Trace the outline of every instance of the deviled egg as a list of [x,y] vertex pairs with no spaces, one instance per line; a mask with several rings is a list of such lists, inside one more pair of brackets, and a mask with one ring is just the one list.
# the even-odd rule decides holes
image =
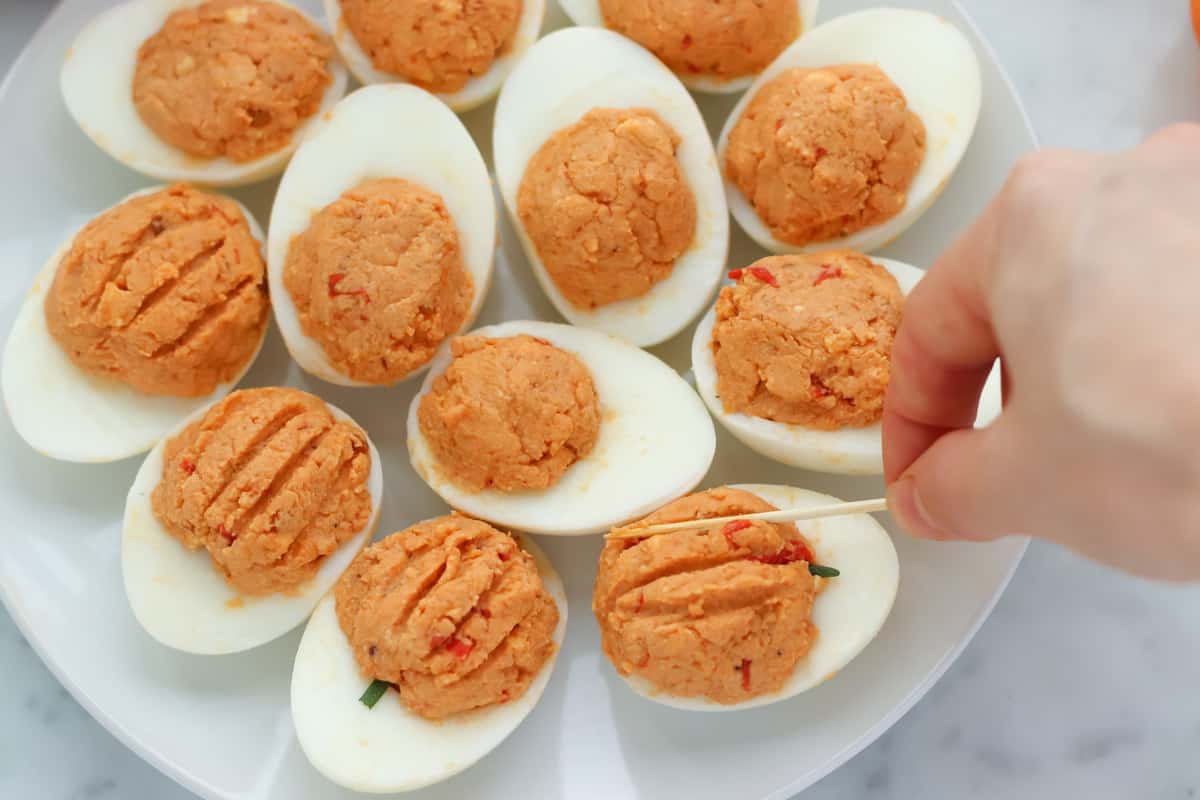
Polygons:
[[718,152],[732,215],[749,236],[766,249],[776,253],[848,248],[869,252],[884,246],[913,224],[941,193],[963,156],[975,128],[981,105],[981,72],[972,45],[957,28],[932,13],[902,9],[876,9],[841,16],[810,31],[783,52],[757,79],[729,116],[719,139]]
[[[692,367],[698,392],[716,419],[735,437],[759,453],[787,465],[831,473],[880,474],[883,469],[880,422],[890,371],[891,346],[902,315],[903,299],[925,274],[915,267],[889,259],[869,258],[849,250],[769,257],[729,273],[735,284],[722,289],[716,305],[698,324],[692,344]],[[986,387],[978,416],[982,425],[1000,412],[998,380],[991,380]]]
[[496,524],[534,533],[569,535],[595,533],[639,516],[692,489],[707,471],[715,451],[713,423],[693,390],[676,372],[655,357],[606,334],[582,328],[542,322],[516,321],[485,327],[457,339],[437,356],[408,414],[408,448],[415,471],[453,508]]
[[446,3],[439,0],[406,0],[402,2],[378,2],[374,0],[324,0],[324,8],[336,45],[352,73],[363,84],[408,82],[434,93],[454,111],[467,111],[493,98],[515,65],[538,37],[546,12],[546,0],[473,0],[469,3]]
[[270,311],[262,249],[263,233],[248,210],[229,198],[177,185],[138,191],[97,216],[60,246],[38,273],[21,306],[5,344],[2,376],[4,402],[17,433],[35,450],[58,460],[94,463],[118,460],[147,450],[184,418],[227,394],[252,364],[264,340]]
[[644,46],[667,65],[688,88],[701,92],[730,93],[744,90],[762,70],[789,45],[814,25],[818,8],[818,0],[735,0],[715,4],[709,0],[669,0],[665,3],[648,0],[558,0],[564,11],[577,25],[609,28]]
[[[869,515],[852,515],[794,524],[739,520],[711,528],[653,535],[640,539],[610,539],[602,552],[592,601],[606,656],[634,691],[658,703],[686,710],[713,711],[745,709],[785,700],[827,681],[864,650],[879,632],[892,609],[899,583],[899,560],[888,533]],[[639,522],[648,524],[826,505],[839,502],[836,498],[789,486],[743,485],[712,489],[679,499]]]
[[170,648],[197,654],[223,654],[243,651],[276,639],[304,621],[369,539],[378,517],[383,489],[381,458],[363,430],[342,411],[305,392],[287,387],[241,390],[193,416],[152,450],[139,470],[126,501],[121,546],[122,571],[126,594],[135,617],[150,636]]
[[298,150],[279,185],[271,215],[268,245],[269,278],[279,327],[289,352],[303,369],[329,382],[351,386],[393,384],[425,368],[444,339],[471,325],[489,288],[497,236],[495,202],[484,160],[460,120],[436,97],[414,86],[392,84],[367,87],[350,94],[330,112],[328,122]]
[[60,89],[71,117],[99,148],[132,169],[160,180],[182,180],[205,185],[239,185],[278,174],[300,141],[345,91],[347,76],[328,37],[312,19],[282,0],[128,0],[97,15],[78,35],[67,51],[60,78]]
[[373,544],[363,552],[313,614],[297,651],[291,686],[291,711],[299,742],[314,767],[332,781],[352,790],[371,793],[407,791],[441,781],[472,765],[502,742],[533,709],[549,681],[567,627],[567,600],[562,582],[544,554],[528,538],[509,535],[478,521],[456,514],[422,522]]
[[677,334],[702,310],[720,279],[729,244],[728,215],[719,171],[704,122],[688,91],[651,53],[618,34],[595,28],[571,28],[551,33],[531,48],[505,84],[496,108],[493,149],[498,186],[531,267],[554,307],[570,322],[616,335],[638,346],[657,344]]

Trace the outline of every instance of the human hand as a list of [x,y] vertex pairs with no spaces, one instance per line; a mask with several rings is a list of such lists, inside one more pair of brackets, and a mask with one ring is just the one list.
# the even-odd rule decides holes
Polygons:
[[[883,446],[889,505],[902,528],[921,538],[987,540],[1010,534],[1028,534],[1054,540],[1092,558],[1146,576],[1179,580],[1200,578],[1200,352],[1200,125],[1181,125],[1163,131],[1131,151],[1113,156],[1051,150],[1025,157],[981,218],[939,259],[909,297],[895,343],[883,424]],[[1004,411],[988,429],[971,430],[981,389],[996,357],[1003,359],[1005,398]]]

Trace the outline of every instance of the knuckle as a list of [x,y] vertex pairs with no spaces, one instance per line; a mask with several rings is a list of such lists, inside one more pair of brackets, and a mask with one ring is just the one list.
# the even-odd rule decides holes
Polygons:
[[1063,166],[1064,154],[1054,150],[1039,150],[1023,155],[1014,166],[1005,187],[1006,193],[1014,195],[1023,200],[1028,200],[1042,197],[1057,184],[1055,177]]
[[1056,182],[1054,178],[1059,166],[1058,155],[1052,151],[1035,151],[1021,157],[1015,164],[1001,193],[1001,206],[1004,218],[1011,221],[1024,218],[1031,212],[1035,213],[1050,202],[1055,189]]
[[1017,161],[1013,169],[1014,176],[1020,178],[1038,175],[1055,166],[1060,158],[1059,152],[1051,149],[1040,149],[1023,154]]

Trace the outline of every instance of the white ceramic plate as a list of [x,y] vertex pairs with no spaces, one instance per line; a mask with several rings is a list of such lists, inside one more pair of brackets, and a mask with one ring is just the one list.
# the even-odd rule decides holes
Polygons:
[[[589,601],[600,540],[539,538],[568,587],[571,612],[566,644],[542,701],[521,727],[487,759],[447,782],[410,796],[418,798],[506,798],[518,785],[524,798],[628,797],[785,798],[809,785],[872,742],[922,696],[952,662],[990,611],[1024,551],[1023,540],[978,546],[919,543],[897,534],[902,578],[896,605],[879,638],[836,679],[791,701],[710,719],[652,704],[628,690],[601,655]],[[0,494],[6,521],[0,528],[0,595],[21,630],[58,678],[100,722],[145,759],[201,796],[226,800],[344,800],[353,796],[322,779],[300,752],[288,713],[289,678],[300,631],[251,652],[225,657],[192,657],[160,647],[138,627],[122,594],[119,555],[121,510],[139,461],[93,466],[52,462],[27,449],[6,419],[0,420]],[[18,61],[0,93],[0,212],[0,328],[6,333],[33,275],[55,244],[97,211],[151,181],[124,169],[95,148],[72,123],[57,94],[61,56],[74,34],[108,0],[65,0]],[[898,242],[880,255],[925,265],[983,205],[1017,157],[1033,145],[1033,136],[1013,90],[985,44],[971,32],[983,65],[985,101],[978,132],[961,168],[938,203]],[[403,412],[417,387],[350,389],[329,386],[299,373],[273,330],[247,384],[289,383],[318,393],[366,426],[382,455],[388,482],[379,535],[446,511],[440,500],[412,473],[405,450]],[[847,498],[878,496],[879,480],[819,476],[772,464],[720,432],[717,460],[704,486],[726,483],[790,483]],[[494,284],[478,324],[517,318],[557,319],[523,260],[511,228],[505,226]],[[682,370],[689,364],[690,328],[654,351]],[[232,192],[266,221],[273,182]],[[969,23],[952,0],[909,0],[898,4],[936,11],[969,31]],[[490,104],[464,117],[487,158],[490,154]],[[710,130],[717,131],[737,96],[702,98]],[[733,239],[731,261],[741,266],[763,254],[739,232]],[[869,6],[871,0],[841,0],[825,4],[824,17]],[[318,13],[317,1],[299,4]]]

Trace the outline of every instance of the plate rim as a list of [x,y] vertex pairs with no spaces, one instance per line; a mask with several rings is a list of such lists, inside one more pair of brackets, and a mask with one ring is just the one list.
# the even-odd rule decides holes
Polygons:
[[[966,633],[953,647],[949,648],[918,683],[879,720],[820,768],[802,773],[789,783],[770,792],[761,800],[785,800],[813,785],[842,766],[893,727],[928,693],[958,659],[991,615],[1026,555],[1030,537],[1012,537],[1011,541],[1019,544],[1003,577],[989,600],[972,619]],[[13,589],[0,575],[0,601],[20,633],[41,662],[67,692],[105,730],[136,756],[185,789],[207,800],[243,800],[243,795],[220,792],[209,782],[160,755],[128,731],[117,718],[101,709],[65,673],[56,661],[48,657]],[[1007,68],[971,14],[956,0],[948,0],[996,70],[1015,102],[1034,149],[1040,148],[1040,140],[1023,99],[1017,89]],[[19,52],[0,83],[0,103],[7,96],[18,72],[34,51],[34,46],[47,30],[57,23],[68,3],[61,0],[56,3]]]
[[[893,727],[936,685],[974,639],[985,622],[989,619],[1000,599],[1006,591],[1028,550],[1031,537],[1013,537],[1020,545],[1007,572],[989,601],[972,620],[967,633],[955,646],[949,649],[918,683],[873,726],[840,752],[821,769],[802,776],[766,796],[762,800],[784,800],[813,785],[834,772]],[[1016,102],[1022,123],[1029,135],[1034,149],[1039,149],[1041,143],[1025,103],[1008,70],[989,39],[980,28],[974,17],[961,5],[960,0],[948,0],[962,19],[990,62],[996,67],[1002,81]]]

